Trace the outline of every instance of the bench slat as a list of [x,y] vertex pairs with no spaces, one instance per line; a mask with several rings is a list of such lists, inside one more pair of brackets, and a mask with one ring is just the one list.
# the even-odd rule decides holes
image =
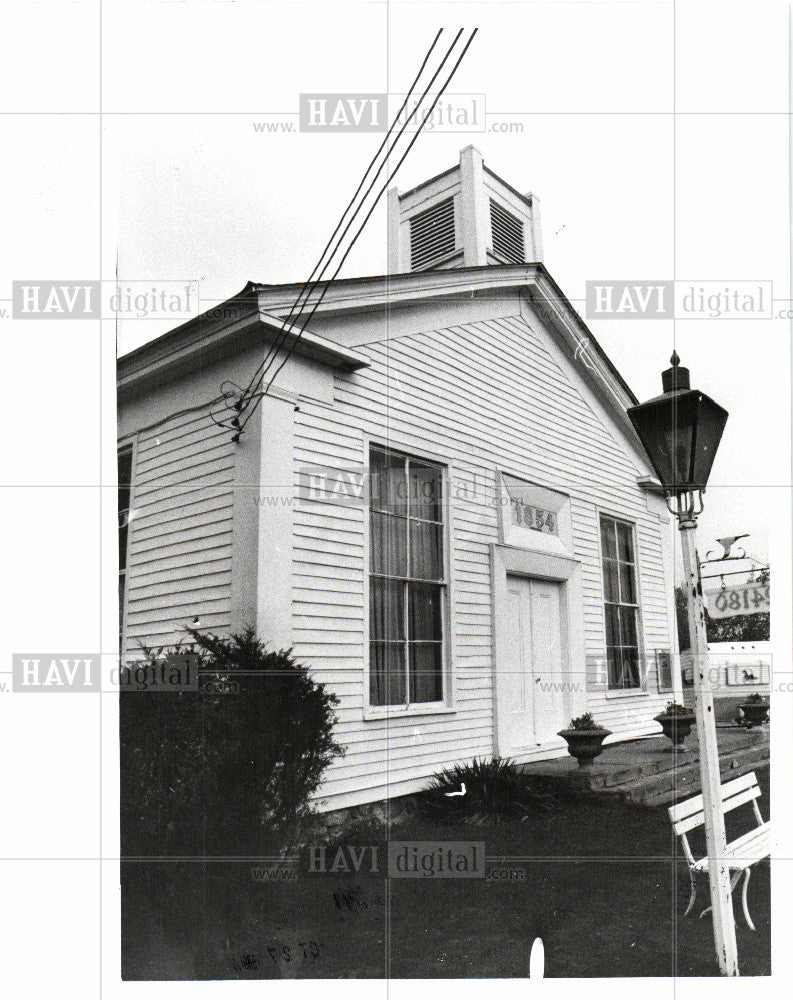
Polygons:
[[[760,797],[761,792],[758,786],[754,786],[724,800],[723,809],[725,813],[739,807],[744,804]],[[676,834],[686,833],[704,824],[704,812],[701,806],[699,812],[693,814],[684,819],[674,823],[673,827]]]
[[[668,808],[668,814],[673,823],[686,818],[694,813],[703,811],[703,799],[701,793]],[[757,780],[755,772],[749,772],[721,786],[721,792],[723,800],[735,795],[746,789],[757,785]]]
[[[725,860],[731,869],[746,869],[766,857],[770,856],[770,823],[766,823],[743,835],[727,846]],[[696,862],[692,868],[696,871],[706,871],[709,866],[709,859],[705,857]]]

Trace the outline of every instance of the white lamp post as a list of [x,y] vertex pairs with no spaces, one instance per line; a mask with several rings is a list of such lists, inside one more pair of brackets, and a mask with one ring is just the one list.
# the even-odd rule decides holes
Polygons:
[[739,976],[729,868],[725,861],[726,840],[713,700],[709,674],[704,608],[696,542],[697,516],[702,512],[702,497],[728,416],[727,412],[701,391],[690,389],[689,370],[679,367],[679,357],[673,352],[670,368],[662,373],[664,391],[661,395],[627,411],[666,493],[668,508],[678,517],[686,582],[689,631],[693,659],[697,728],[700,751],[700,766],[715,944],[721,974],[728,976]]

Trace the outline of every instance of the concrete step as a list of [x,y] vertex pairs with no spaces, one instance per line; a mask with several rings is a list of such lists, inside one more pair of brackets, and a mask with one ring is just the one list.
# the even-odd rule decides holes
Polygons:
[[[606,790],[649,778],[654,775],[670,774],[685,768],[698,760],[698,750],[695,737],[689,739],[689,750],[683,753],[671,751],[671,744],[652,758],[631,762],[626,761],[619,764],[607,763],[608,746],[604,752],[604,759],[596,761],[592,769],[580,773],[574,780],[592,790]],[[733,732],[731,734],[731,749],[737,751],[754,747],[763,741],[762,735],[756,731]]]
[[[602,801],[648,805],[663,805],[700,792],[698,746],[694,733],[688,741],[688,753],[670,752],[670,742],[664,737],[653,737],[605,745],[602,755],[587,767],[579,767],[572,758],[557,756],[520,765],[521,770],[540,785],[556,792],[595,796]],[[768,763],[769,756],[769,732],[767,727],[749,731],[730,726],[719,727],[717,737],[720,751],[722,782]]]
[[[615,795],[623,802],[651,807],[670,804],[697,794],[701,791],[699,756],[693,755],[684,765],[678,760],[677,766],[652,774],[639,775],[626,782],[598,789],[592,788],[593,793],[603,796]],[[767,765],[769,759],[768,746],[754,745],[735,750],[727,756],[722,758],[720,770],[722,783],[756,768]]]

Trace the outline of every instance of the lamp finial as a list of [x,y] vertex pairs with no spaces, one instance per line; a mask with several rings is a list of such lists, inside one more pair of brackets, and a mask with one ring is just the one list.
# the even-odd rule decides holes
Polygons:
[[675,349],[670,359],[671,363],[671,367],[662,373],[662,377],[663,389],[665,393],[686,389],[690,389],[690,384],[689,369],[680,366],[680,359]]

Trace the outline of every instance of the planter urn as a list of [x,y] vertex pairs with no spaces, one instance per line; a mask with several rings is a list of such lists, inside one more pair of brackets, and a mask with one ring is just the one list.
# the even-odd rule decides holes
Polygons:
[[563,729],[557,734],[567,740],[569,753],[578,760],[578,766],[590,766],[593,760],[602,752],[604,739],[611,734],[610,730],[602,728],[589,730]]
[[662,713],[654,718],[661,725],[664,735],[672,741],[672,750],[679,752],[685,752],[684,741],[689,735],[696,720],[695,714],[691,712],[686,714]]
[[756,725],[760,725],[768,720],[770,705],[763,702],[747,702],[741,704],[740,707],[744,715],[744,723],[747,728],[751,728]]

